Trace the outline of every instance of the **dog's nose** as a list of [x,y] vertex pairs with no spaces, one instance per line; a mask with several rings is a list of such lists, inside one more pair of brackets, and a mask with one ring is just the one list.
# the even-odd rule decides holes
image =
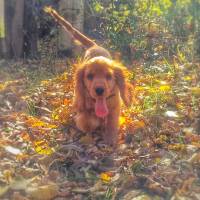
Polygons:
[[102,88],[96,88],[96,90],[95,90],[97,95],[99,96],[103,95],[104,91],[104,89]]

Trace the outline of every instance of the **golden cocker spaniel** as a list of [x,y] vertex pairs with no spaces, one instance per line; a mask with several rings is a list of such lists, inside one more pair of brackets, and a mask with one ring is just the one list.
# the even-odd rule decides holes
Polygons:
[[67,21],[58,14],[55,10],[51,9],[50,13],[66,30],[72,34],[75,39],[79,40],[82,44],[88,48],[85,54],[83,62],[79,65],[76,71],[75,78],[75,92],[74,101],[73,105],[76,113],[75,117],[75,121],[77,128],[84,132],[92,132],[99,127],[103,128],[102,129],[104,141],[108,144],[115,146],[117,144],[119,124],[120,109],[121,105],[120,98],[128,106],[131,102],[131,85],[127,83],[124,72],[125,68],[120,64],[112,59],[110,53],[105,49],[99,46],[93,41],[81,33],[76,29]]

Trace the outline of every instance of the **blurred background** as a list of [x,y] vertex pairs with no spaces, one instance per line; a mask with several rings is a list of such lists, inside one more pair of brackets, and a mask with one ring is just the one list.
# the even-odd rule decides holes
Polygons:
[[74,44],[71,37],[60,27],[59,28],[52,18],[42,11],[44,7],[50,5],[69,21],[76,27],[90,37],[94,39],[100,44],[113,51],[115,56],[123,60],[131,65],[138,61],[151,63],[155,60],[166,58],[174,58],[180,61],[186,59],[190,61],[198,60],[200,52],[200,0],[25,0],[0,0],[0,59],[33,59],[40,60],[44,58],[52,59],[75,56],[79,54],[81,48]]

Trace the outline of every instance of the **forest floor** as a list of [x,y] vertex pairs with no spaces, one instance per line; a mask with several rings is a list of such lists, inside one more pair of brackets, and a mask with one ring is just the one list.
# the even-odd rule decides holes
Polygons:
[[0,61],[0,189],[0,200],[48,200],[52,199],[59,200],[69,199],[74,200],[84,199],[107,200],[115,199],[124,200],[162,200],[166,199],[175,200],[200,200],[200,64],[174,61],[169,64],[165,59],[151,66],[137,62],[129,75],[130,82],[134,83],[136,100],[130,108],[123,108],[122,114],[120,118],[120,136],[118,148],[114,150],[104,144],[99,133],[85,134],[77,130],[73,124],[71,106],[73,94],[73,67],[66,68],[64,62],[55,62],[56,70],[60,71],[66,69],[64,73],[52,74],[49,70],[39,66],[37,62],[12,62]]

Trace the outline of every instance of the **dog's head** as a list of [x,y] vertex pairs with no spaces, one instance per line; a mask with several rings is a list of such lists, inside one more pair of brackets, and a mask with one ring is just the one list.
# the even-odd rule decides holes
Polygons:
[[118,63],[114,61],[104,57],[95,57],[86,62],[82,64],[82,66],[77,69],[75,80],[75,105],[79,111],[84,110],[85,104],[85,96],[87,92],[91,98],[95,100],[95,112],[98,117],[105,117],[108,115],[109,111],[107,107],[106,100],[108,97],[112,95],[116,87],[118,87],[120,92],[120,96],[126,105],[129,105],[131,100],[130,97],[130,92],[128,91],[130,86],[126,83],[124,71],[125,69]]

